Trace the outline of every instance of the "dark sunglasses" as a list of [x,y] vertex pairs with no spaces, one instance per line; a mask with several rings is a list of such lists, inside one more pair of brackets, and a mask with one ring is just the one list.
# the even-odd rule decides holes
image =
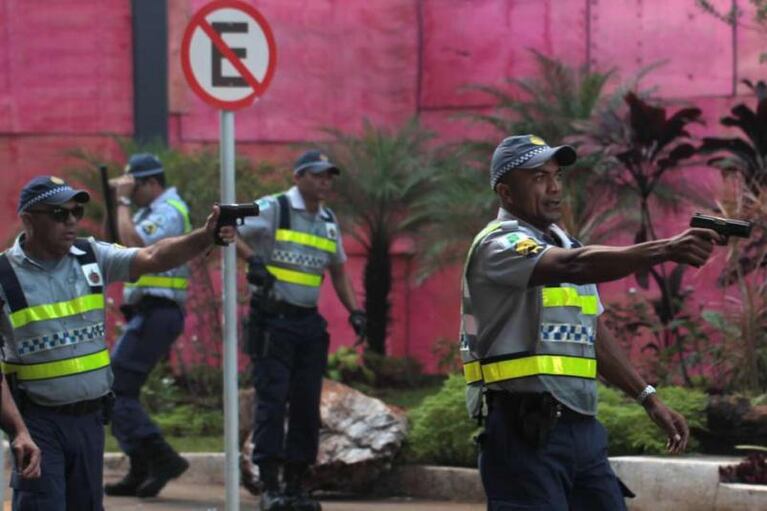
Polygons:
[[57,207],[50,209],[29,210],[26,212],[35,213],[40,213],[45,214],[55,221],[61,223],[66,223],[71,215],[77,221],[83,218],[84,214],[84,207],[78,204],[76,207],[70,208]]

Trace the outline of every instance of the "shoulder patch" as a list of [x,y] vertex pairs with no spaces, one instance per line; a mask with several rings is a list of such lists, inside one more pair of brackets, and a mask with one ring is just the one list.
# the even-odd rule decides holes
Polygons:
[[529,237],[525,239],[520,241],[514,245],[514,250],[519,254],[525,256],[530,256],[538,254],[542,251],[543,247],[538,241],[533,238]]
[[143,231],[146,235],[152,235],[156,232],[158,227],[157,226],[154,222],[145,222],[141,224],[141,227]]
[[527,256],[531,256],[540,253],[543,249],[543,245],[534,238],[524,232],[516,231],[498,237],[495,241],[501,245],[506,250],[513,250],[520,255]]

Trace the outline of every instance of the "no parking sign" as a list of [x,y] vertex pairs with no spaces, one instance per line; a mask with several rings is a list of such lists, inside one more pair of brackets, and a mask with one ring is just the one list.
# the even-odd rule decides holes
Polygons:
[[196,13],[190,21],[184,33],[181,50],[183,71],[190,86],[205,102],[219,109],[234,110],[249,106],[264,93],[272,79],[276,65],[276,45],[271,29],[265,18],[252,6],[240,0],[219,0],[205,6]]

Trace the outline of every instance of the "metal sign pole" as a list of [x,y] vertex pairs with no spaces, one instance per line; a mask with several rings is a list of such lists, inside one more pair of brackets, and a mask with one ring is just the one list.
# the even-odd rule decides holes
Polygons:
[[[225,429],[225,468],[226,496],[225,507],[226,511],[239,511],[239,457],[238,434],[237,353],[236,296],[237,291],[236,276],[236,250],[234,244],[223,249],[223,267],[222,271],[223,285],[223,326],[224,358],[223,362]],[[234,168],[235,152],[234,113],[223,109],[220,113],[220,135],[221,203],[230,204],[235,202],[235,172]]]

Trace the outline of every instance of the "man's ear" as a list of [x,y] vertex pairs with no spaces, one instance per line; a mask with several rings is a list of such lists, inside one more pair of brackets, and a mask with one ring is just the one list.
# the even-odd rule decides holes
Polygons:
[[33,228],[31,216],[29,213],[24,212],[19,215],[19,216],[22,222],[25,232],[30,233],[32,233],[31,232]]
[[496,185],[496,192],[502,204],[507,204],[511,202],[511,195],[509,186],[506,183],[500,182]]

